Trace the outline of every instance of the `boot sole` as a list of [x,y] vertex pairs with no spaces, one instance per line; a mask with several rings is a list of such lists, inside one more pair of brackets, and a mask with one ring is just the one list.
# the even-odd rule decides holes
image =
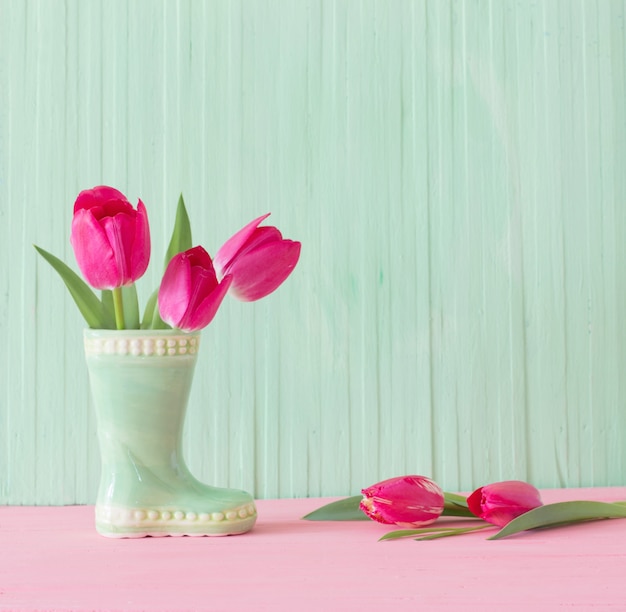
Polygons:
[[112,538],[130,538],[180,536],[218,536],[237,535],[250,531],[256,522],[257,516],[254,504],[245,504],[243,506],[222,512],[204,513],[187,512],[162,509],[96,508],[96,529],[101,536]]

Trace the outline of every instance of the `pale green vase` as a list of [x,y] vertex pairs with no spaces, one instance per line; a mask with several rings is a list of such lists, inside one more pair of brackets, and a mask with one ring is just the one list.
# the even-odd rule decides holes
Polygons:
[[86,358],[96,415],[102,467],[96,506],[96,530],[106,537],[134,537],[180,535],[228,535],[244,533],[252,529],[257,517],[253,498],[244,491],[212,487],[199,482],[190,472],[185,463],[182,451],[182,439],[184,419],[199,346],[200,332],[188,334],[179,331],[109,330],[87,329],[84,334]]

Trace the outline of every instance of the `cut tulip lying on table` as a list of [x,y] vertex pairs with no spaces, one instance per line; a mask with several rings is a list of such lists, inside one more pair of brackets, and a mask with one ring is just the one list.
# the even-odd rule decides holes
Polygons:
[[360,503],[360,509],[370,518],[381,523],[416,527],[430,524],[437,520],[444,510],[444,494],[438,485],[428,478],[420,476],[403,476],[389,479],[362,490],[363,498]]
[[533,486],[523,481],[505,481],[481,487],[472,493],[467,500],[469,508],[474,515],[494,525],[502,527],[519,516],[533,509],[543,505],[539,491]]

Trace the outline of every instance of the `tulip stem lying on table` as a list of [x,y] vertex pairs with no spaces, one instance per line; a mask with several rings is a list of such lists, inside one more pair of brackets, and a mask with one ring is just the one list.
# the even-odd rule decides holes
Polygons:
[[493,524],[484,524],[482,525],[469,527],[457,528],[436,527],[398,530],[390,532],[382,536],[379,541],[389,540],[403,538],[417,535],[421,537],[413,538],[416,540],[432,540],[450,536],[459,535],[488,528],[493,528]]
[[124,309],[123,305],[122,288],[118,287],[112,290],[113,298],[116,327],[119,331],[125,329]]

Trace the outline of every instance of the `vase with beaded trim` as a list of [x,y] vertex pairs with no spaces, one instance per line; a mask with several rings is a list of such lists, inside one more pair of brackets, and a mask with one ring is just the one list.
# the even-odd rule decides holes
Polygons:
[[95,511],[97,531],[103,536],[115,538],[136,538],[150,536],[219,536],[245,533],[254,527],[257,515],[252,495],[240,490],[214,487],[202,483],[193,476],[185,463],[182,450],[183,425],[200,342],[200,332],[186,333],[175,330],[105,330],[87,329],[84,333],[85,353],[96,416],[101,459],[101,475]]

